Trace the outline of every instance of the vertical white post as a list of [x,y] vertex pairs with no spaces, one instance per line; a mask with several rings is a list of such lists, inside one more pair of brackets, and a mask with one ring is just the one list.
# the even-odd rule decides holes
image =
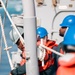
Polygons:
[[36,49],[37,51],[36,41],[37,43],[36,36],[36,21],[35,8],[34,0],[22,0],[23,6],[24,22],[24,39],[26,51],[26,75],[39,75],[38,63]]

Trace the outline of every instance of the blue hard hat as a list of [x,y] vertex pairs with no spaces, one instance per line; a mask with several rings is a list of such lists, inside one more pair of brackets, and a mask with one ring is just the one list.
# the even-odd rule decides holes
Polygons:
[[69,15],[65,17],[60,25],[62,27],[68,27],[72,25],[75,25],[75,15]]
[[71,26],[73,27],[69,27],[64,37],[63,44],[66,45],[75,45],[75,26]]
[[48,36],[48,34],[47,30],[43,27],[38,27],[37,30],[37,34],[40,38],[44,38],[47,34]]

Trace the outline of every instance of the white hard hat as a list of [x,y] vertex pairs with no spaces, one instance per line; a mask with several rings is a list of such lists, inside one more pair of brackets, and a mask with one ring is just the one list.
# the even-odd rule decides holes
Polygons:
[[[10,34],[10,38],[15,44],[17,42],[20,37],[19,36],[15,29],[14,28],[10,31],[9,36]],[[21,35],[25,32],[24,31],[22,27],[17,27],[18,30]]]

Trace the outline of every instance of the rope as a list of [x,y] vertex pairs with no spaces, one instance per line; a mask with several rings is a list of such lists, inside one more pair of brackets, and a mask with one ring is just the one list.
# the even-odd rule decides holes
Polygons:
[[[2,59],[2,38],[1,38],[1,41],[0,41],[0,63]],[[2,36],[1,36],[2,37]]]
[[[4,14],[3,25],[5,25],[6,13],[4,11]],[[7,7],[8,0],[6,0],[5,5],[6,9]]]
[[2,33],[2,36],[4,40],[5,46],[5,50],[6,50],[9,61],[11,69],[12,71],[14,69],[10,56],[8,49],[12,48],[10,47],[8,47],[7,44],[4,32],[3,26],[1,18],[1,17],[0,15],[0,20]]
[[[0,50],[0,60],[1,62],[2,54],[2,50],[1,52],[2,48],[2,39],[3,39],[1,35],[1,39],[0,44],[1,45]],[[4,25],[6,17],[6,13],[4,11],[4,15],[3,24]],[[7,6],[7,4],[8,0],[6,0],[5,5],[6,8]]]
[[54,53],[60,56],[62,56],[64,55],[54,50],[49,48],[50,47],[46,47],[45,45],[40,44],[40,46],[44,47],[45,49],[49,50]]
[[[12,24],[13,27],[16,31],[20,37],[22,42],[24,43],[24,40],[17,29],[10,16],[7,10],[6,9],[4,4],[2,0],[0,0],[2,6],[9,19]],[[1,24],[2,32],[5,45],[6,48],[5,49],[7,53],[10,65],[12,71],[14,68],[12,64],[11,60],[8,49],[12,48],[10,47],[8,47],[6,41],[4,32],[3,27],[1,22]]]

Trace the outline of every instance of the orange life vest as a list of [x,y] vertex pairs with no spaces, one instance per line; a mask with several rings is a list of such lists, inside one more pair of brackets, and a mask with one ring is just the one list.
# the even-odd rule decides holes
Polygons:
[[59,66],[57,70],[56,75],[75,75],[75,53],[68,53],[63,56],[61,58],[60,56],[58,62],[60,66]]
[[[50,66],[54,64],[54,58],[52,58],[52,52],[48,50],[46,50],[46,55],[44,59],[44,66],[42,66],[42,63],[39,59],[39,70],[40,72],[45,70],[49,68]],[[53,47],[58,46],[55,41],[49,40],[47,40],[47,42],[45,46],[46,46],[52,49]]]
[[[44,66],[42,66],[42,62],[39,60],[38,59],[39,65],[39,71],[43,71],[47,69],[52,65],[54,64],[54,58],[52,58],[52,52],[48,50],[46,50],[46,54],[44,60]],[[49,40],[47,40],[47,42],[45,46],[46,46],[52,49],[53,47],[58,46],[55,41]],[[26,64],[26,60],[24,59],[23,58],[20,64],[22,66],[25,62]]]

